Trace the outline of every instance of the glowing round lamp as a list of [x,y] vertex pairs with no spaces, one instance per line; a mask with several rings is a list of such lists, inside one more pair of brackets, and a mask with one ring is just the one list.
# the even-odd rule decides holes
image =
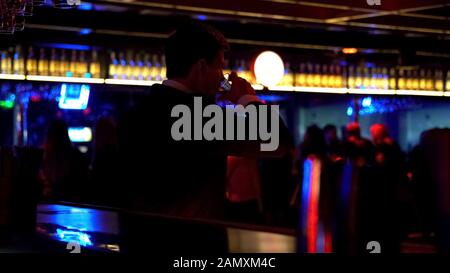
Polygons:
[[283,61],[280,56],[276,53],[271,51],[265,51],[258,55],[255,61],[254,66],[254,73],[256,78],[256,82],[268,87],[276,86],[282,79],[284,75],[284,65]]

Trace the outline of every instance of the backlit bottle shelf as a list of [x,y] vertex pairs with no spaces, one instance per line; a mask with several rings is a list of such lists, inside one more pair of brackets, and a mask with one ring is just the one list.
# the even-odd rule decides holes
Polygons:
[[396,90],[382,89],[355,89],[349,88],[351,89],[347,89],[347,93],[352,94],[358,94],[365,95],[363,94],[378,95],[394,95],[396,94]]
[[105,79],[105,83],[107,84],[118,85],[124,85],[143,86],[151,86],[154,84],[161,83],[161,81],[155,81],[137,80],[131,80],[113,79]]
[[25,75],[9,74],[0,74],[0,79],[11,80],[25,80]]
[[[417,96],[430,96],[437,97],[441,96],[450,97],[450,91],[420,90],[407,90],[377,89],[336,88],[330,87],[324,88],[320,87],[298,86],[277,86],[269,88],[265,88],[263,85],[257,84],[253,84],[252,86],[255,90],[260,91],[268,90],[278,92],[320,93],[325,94],[343,94],[366,95],[394,95]],[[154,84],[159,84],[163,81],[134,80],[112,79],[96,78],[49,76],[33,75],[6,74],[0,74],[0,80],[16,80],[39,81],[48,82],[71,83],[99,84],[133,86],[151,86]]]
[[51,76],[30,75],[26,75],[26,80],[33,81],[46,81],[51,82],[72,83],[84,83],[101,84],[105,83],[105,79],[101,78],[92,78],[72,77]]
[[396,90],[396,94],[399,95],[407,95],[426,96],[450,96],[450,91],[446,92],[442,91],[433,91],[415,90]]
[[317,93],[334,94],[346,94],[348,90],[345,88],[329,88],[311,87],[294,87],[294,91],[297,92]]

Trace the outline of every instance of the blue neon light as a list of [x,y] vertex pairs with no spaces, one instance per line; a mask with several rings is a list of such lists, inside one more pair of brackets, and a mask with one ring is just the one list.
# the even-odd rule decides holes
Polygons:
[[61,84],[61,90],[59,102],[59,108],[62,109],[83,110],[87,108],[90,92],[90,85],[65,84]]
[[92,48],[91,46],[76,44],[55,43],[54,43],[37,43],[38,46],[55,48],[72,50],[76,50],[87,51],[92,50]]
[[92,29],[87,28],[83,28],[79,33],[82,35],[87,35],[91,33],[92,33]]
[[72,142],[91,142],[92,140],[92,132],[91,128],[87,127],[70,127],[72,128],[68,128],[68,131],[69,137]]
[[371,97],[367,97],[363,99],[362,102],[362,106],[365,107],[370,107],[372,103],[372,99]]
[[84,247],[88,246],[92,246],[93,244],[90,238],[90,237],[91,236],[84,232],[75,230],[65,230],[57,229],[57,235],[59,239],[60,240],[66,242],[75,242],[79,243],[80,246],[84,246]]
[[258,95],[258,98],[265,101],[270,102],[276,102],[285,100],[285,97],[278,95]]
[[347,114],[348,116],[352,116],[353,114],[353,108],[352,107],[348,107],[347,110]]
[[88,11],[93,10],[93,4],[89,3],[83,3],[77,7],[80,10],[86,10]]

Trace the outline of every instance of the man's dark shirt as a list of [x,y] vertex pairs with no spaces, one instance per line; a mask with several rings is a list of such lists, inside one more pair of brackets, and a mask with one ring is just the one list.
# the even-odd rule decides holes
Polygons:
[[[193,112],[194,96],[164,85],[155,84],[148,95],[129,112],[121,124],[120,128],[121,156],[124,161],[124,167],[123,185],[133,190],[128,194],[133,208],[146,209],[154,212],[186,217],[205,218],[222,218],[225,197],[226,157],[230,151],[229,142],[225,141],[187,140],[176,141],[172,139],[171,130],[172,124],[180,118],[171,116],[172,107],[180,104],[189,106],[192,114],[191,120],[193,124]],[[210,98],[202,97],[202,107],[215,102]],[[284,126],[280,121],[280,134],[286,135]],[[280,146],[284,138],[280,135]],[[248,144],[241,142],[241,147]],[[205,123],[209,118],[203,119]],[[195,128],[192,123],[191,130]]]

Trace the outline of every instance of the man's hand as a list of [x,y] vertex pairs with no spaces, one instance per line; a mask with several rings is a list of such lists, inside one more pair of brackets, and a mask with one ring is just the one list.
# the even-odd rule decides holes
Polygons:
[[235,104],[238,104],[240,98],[246,95],[249,95],[256,96],[255,90],[252,88],[251,84],[244,79],[240,77],[234,72],[232,72],[229,76],[228,80],[232,82],[231,89],[230,91],[224,94],[221,98],[222,99],[227,100]]

